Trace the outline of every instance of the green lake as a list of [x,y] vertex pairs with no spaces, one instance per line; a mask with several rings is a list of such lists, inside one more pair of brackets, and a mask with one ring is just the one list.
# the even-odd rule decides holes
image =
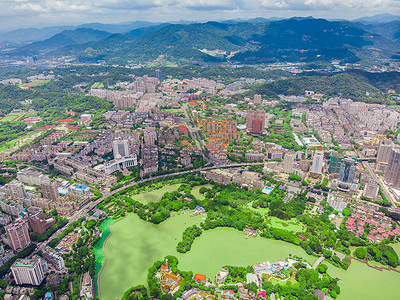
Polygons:
[[400,282],[400,273],[392,271],[381,271],[375,270],[362,263],[352,259],[351,265],[347,271],[335,267],[327,263],[328,267],[328,273],[333,277],[340,278],[339,285],[341,289],[341,293],[338,298],[338,300],[388,299],[389,300],[396,299],[400,299],[400,291],[397,289]]
[[[316,261],[315,257],[307,255],[302,248],[280,241],[258,237],[245,239],[243,233],[234,229],[222,228],[206,231],[196,239],[189,253],[183,254],[176,252],[176,245],[181,239],[182,233],[186,227],[203,222],[204,216],[189,217],[190,211],[183,213],[172,213],[172,217],[158,225],[143,221],[134,214],[130,214],[125,218],[115,223],[112,227],[113,233],[105,245],[105,249],[107,256],[107,263],[102,272],[99,281],[102,300],[113,300],[121,297],[126,290],[133,286],[146,283],[147,272],[149,267],[156,261],[161,259],[167,255],[173,255],[179,258],[179,269],[203,274],[212,279],[221,267],[225,265],[247,266],[267,260],[273,261],[281,257],[287,258],[290,254],[302,257],[308,261],[311,265]],[[338,300],[371,299],[400,299],[400,294],[397,290],[397,286],[400,281],[400,273],[375,270],[353,259],[351,267],[346,271],[337,268],[327,263],[329,267],[328,272],[331,276],[340,278],[341,293]],[[110,233],[110,226],[116,220],[108,219],[101,224],[103,235],[94,248],[96,259],[96,275],[104,262],[104,256],[102,248],[103,243]],[[136,200],[144,203],[160,201],[163,194],[177,189],[180,184],[174,184],[155,190],[131,196]],[[283,221],[273,217],[268,219],[271,226],[297,232],[304,226],[295,220]],[[202,199],[199,186],[193,188],[192,193],[198,198]],[[393,246],[400,256],[400,243]]]
[[105,245],[105,249],[107,256],[107,263],[100,277],[101,298],[109,300],[119,297],[131,286],[146,283],[147,270],[153,263],[167,255],[173,255],[179,258],[179,267],[183,270],[191,270],[195,273],[204,274],[213,279],[218,270],[224,265],[250,265],[267,260],[274,260],[281,257],[287,257],[291,254],[300,256],[308,260],[311,265],[317,258],[307,255],[303,249],[287,243],[270,239],[259,238],[261,237],[245,239],[244,234],[234,229],[220,228],[204,232],[194,243],[190,252],[183,254],[177,253],[176,246],[181,238],[183,230],[187,227],[202,221],[204,216],[190,217],[188,211],[185,214],[173,217],[158,225],[140,220],[134,213],[113,225],[113,233]]

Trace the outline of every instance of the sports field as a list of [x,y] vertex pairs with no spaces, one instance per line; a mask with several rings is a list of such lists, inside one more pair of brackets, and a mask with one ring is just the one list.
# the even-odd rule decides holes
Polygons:
[[5,116],[1,118],[0,117],[0,122],[12,122],[18,120],[21,116],[22,118],[23,114],[9,114]]
[[51,80],[35,80],[37,81],[28,82],[30,83],[20,84],[19,87],[24,88],[29,88],[38,86],[43,85],[50,81]]

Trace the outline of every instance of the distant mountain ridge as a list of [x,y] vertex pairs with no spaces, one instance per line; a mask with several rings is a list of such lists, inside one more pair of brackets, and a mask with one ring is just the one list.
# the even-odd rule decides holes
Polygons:
[[[157,26],[161,24],[177,24],[186,25],[196,23],[203,23],[205,22],[200,22],[180,20],[181,21],[165,22],[164,23],[158,22],[136,21],[112,24],[106,24],[97,22],[93,23],[86,23],[78,25],[71,25],[49,26],[41,28],[21,28],[4,32],[0,32],[0,42],[11,42],[26,43],[45,40],[65,30],[74,30],[80,28],[90,28],[94,30],[98,30],[113,33],[126,33],[133,30],[141,28]],[[391,14],[386,13],[373,16],[356,19],[352,21],[357,23],[368,24],[386,23],[400,20],[400,16],[396,16]],[[234,24],[243,22],[255,24],[260,23],[268,23],[283,20],[288,18],[271,17],[269,18],[259,17],[249,19],[235,19],[218,21],[219,23]],[[290,18],[300,20],[314,18],[310,16],[311,17],[296,17]],[[333,20],[336,21],[345,21],[343,20]]]
[[39,42],[35,42],[27,45],[17,50],[17,52],[20,52],[26,55],[28,53],[34,55],[36,55],[38,51],[42,51],[53,50],[64,47],[68,46],[81,44],[93,41],[103,40],[111,35],[111,33],[103,31],[95,30],[88,28],[80,28],[73,30],[65,30],[49,38]]
[[104,31],[112,33],[124,33],[135,29],[148,27],[153,26],[160,24],[161,23],[157,23],[142,21],[134,21],[134,22],[115,24],[92,23],[88,23],[75,26],[53,26],[42,28],[23,28],[1,33],[0,34],[0,41],[17,42],[30,42],[41,41],[50,38],[55,35],[65,30],[73,30],[81,28],[87,28],[95,30]]
[[382,49],[382,55],[388,58],[400,49],[400,45],[395,43],[398,33],[396,20],[390,32],[377,24],[371,25],[356,24],[348,21],[330,21],[308,17],[300,17],[275,21],[266,19],[253,19],[254,22],[216,22],[181,24],[172,24],[164,23],[135,29],[123,34],[84,28],[63,31],[46,40],[27,45],[7,54],[12,56],[43,55],[50,57],[70,56],[80,62],[96,62],[100,60],[117,63],[152,61],[161,55],[172,60],[207,62],[233,62],[254,64],[267,62],[286,61],[290,62],[324,60],[339,60],[345,62],[354,62],[359,60],[358,55],[371,55],[373,47]]
[[394,15],[387,13],[383,13],[385,14],[380,14],[368,17],[364,17],[353,20],[353,22],[364,23],[362,24],[381,23],[386,23],[394,21],[400,21],[400,16]]
[[386,23],[373,23],[367,24],[362,27],[363,28],[367,31],[372,33],[377,34],[392,40],[398,43],[400,43],[400,20],[396,20],[398,21],[393,21]]
[[[229,60],[248,63],[254,63],[280,61],[306,61],[322,59],[328,60],[335,59],[347,61],[358,61],[357,57],[351,49],[361,49],[367,46],[372,46],[377,39],[382,44],[388,43],[393,48],[393,44],[381,37],[374,36],[351,22],[330,22],[324,19],[304,18],[294,18],[278,21],[251,23],[244,22],[232,23],[209,22],[184,25],[164,25],[159,28],[146,29],[127,34],[126,38],[120,37],[111,49],[106,49],[102,41],[59,49],[52,55],[71,55],[87,61],[95,60],[99,57],[108,61],[142,61],[154,59],[161,55],[176,59],[207,61],[225,61],[225,58],[211,56],[200,51],[201,49],[214,50],[219,49],[231,54]],[[109,43],[107,39],[104,43]],[[150,31],[143,34],[146,30]]]

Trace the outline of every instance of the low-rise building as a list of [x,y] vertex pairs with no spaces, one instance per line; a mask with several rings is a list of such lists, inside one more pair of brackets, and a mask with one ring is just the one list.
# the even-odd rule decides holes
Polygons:
[[43,258],[45,259],[53,265],[57,270],[61,270],[64,269],[65,265],[64,259],[62,257],[58,252],[48,246],[45,246],[47,247],[43,250],[42,251]]

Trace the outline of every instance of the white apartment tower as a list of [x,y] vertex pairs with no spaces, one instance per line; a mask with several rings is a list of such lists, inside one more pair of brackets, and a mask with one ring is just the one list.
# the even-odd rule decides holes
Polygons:
[[11,267],[11,270],[17,285],[25,285],[23,284],[39,286],[44,278],[44,274],[41,263],[40,258],[35,258],[33,259],[17,259]]
[[22,183],[17,180],[13,180],[5,187],[7,187],[7,191],[6,192],[9,197],[15,200],[19,199],[21,197],[26,197],[26,192],[23,183]]
[[314,155],[311,172],[315,174],[322,174],[323,163],[324,155],[324,151],[322,147],[323,146],[319,146],[315,152]]

